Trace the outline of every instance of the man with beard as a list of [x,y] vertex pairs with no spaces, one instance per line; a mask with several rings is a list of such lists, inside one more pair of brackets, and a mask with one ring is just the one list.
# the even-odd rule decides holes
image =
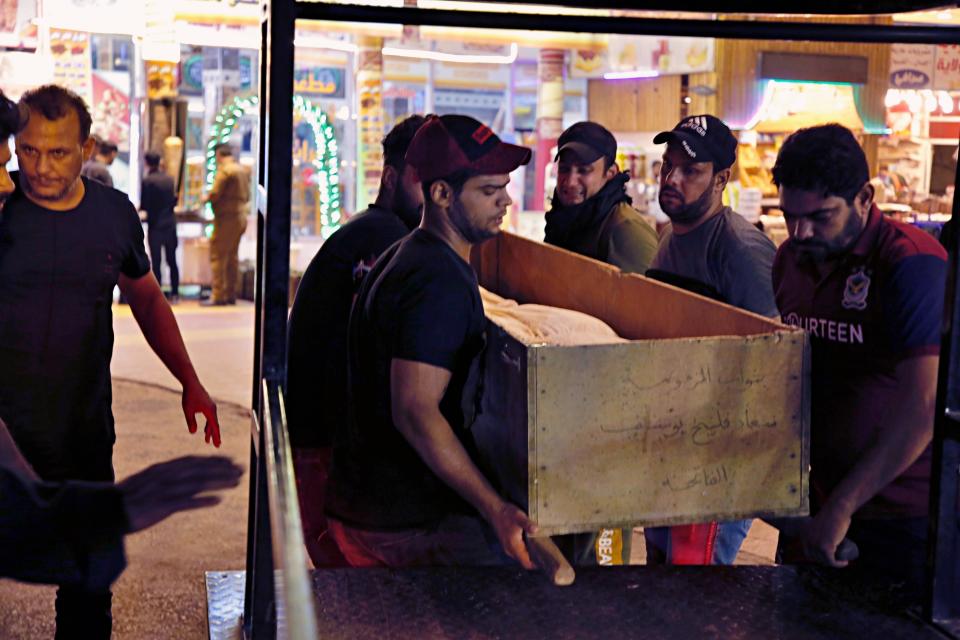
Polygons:
[[511,199],[507,193],[510,172],[530,160],[530,149],[504,143],[485,125],[465,115],[431,116],[412,140],[405,157],[421,181],[425,206],[420,226],[383,254],[362,284],[349,324],[349,419],[337,431],[326,507],[331,534],[351,566],[498,565],[507,561],[504,552],[528,569],[533,567],[522,535],[535,532],[535,527],[520,509],[502,499],[475,464],[476,448],[464,416],[464,391],[472,363],[482,352],[486,322],[476,277],[468,262],[471,247],[498,234]]
[[[940,331],[947,255],[934,238],[913,227],[884,217],[874,203],[865,155],[851,132],[838,124],[830,124],[797,131],[782,144],[773,172],[790,237],[777,253],[772,280],[783,321],[809,331],[812,348],[811,461],[811,515],[781,530],[781,559],[799,550],[806,559],[835,567],[851,566],[907,584],[908,594],[917,597],[922,591],[929,501],[931,444],[939,359]],[[847,536],[859,547],[859,560],[839,559],[837,549]]]
[[[20,172],[11,176],[18,189],[5,206],[0,224],[0,414],[18,446],[39,477],[46,481],[75,480],[113,482],[112,452],[115,435],[111,404],[110,364],[113,342],[111,301],[115,285],[119,284],[148,343],[183,386],[182,406],[190,432],[196,432],[196,412],[206,416],[206,440],[219,446],[220,438],[215,406],[194,371],[171,310],[148,266],[141,223],[135,208],[122,193],[80,176],[82,161],[92,153],[89,112],[81,97],[57,85],[47,85],[24,93],[21,101],[28,118],[15,140]],[[110,590],[63,585],[57,592],[57,637],[109,638],[112,626]]]
[[383,140],[384,166],[377,198],[367,210],[356,215],[326,240],[309,265],[300,283],[289,319],[286,394],[287,420],[294,460],[305,542],[315,567],[344,565],[344,561],[336,545],[329,536],[323,510],[334,432],[347,421],[347,357],[348,323],[352,303],[362,281],[381,253],[416,227],[420,223],[423,195],[414,170],[403,160],[410,142],[425,120],[424,116],[414,115],[397,124]]
[[558,140],[557,167],[557,186],[552,199],[551,209],[546,213],[545,242],[616,266],[626,272],[645,273],[658,247],[656,233],[633,207],[624,187],[631,176],[619,170],[616,161],[617,142],[609,131],[597,123],[585,121],[574,124],[562,133]]
[[[671,222],[664,232],[657,254],[647,275],[743,309],[771,317],[778,316],[771,280],[771,270],[776,248],[769,238],[722,202],[722,193],[729,180],[736,157],[737,141],[725,123],[710,114],[685,117],[671,131],[661,132],[653,139],[656,144],[666,143],[660,175],[659,204]],[[751,519],[728,522],[646,528],[645,533],[649,561],[677,564],[732,564],[751,524]]]

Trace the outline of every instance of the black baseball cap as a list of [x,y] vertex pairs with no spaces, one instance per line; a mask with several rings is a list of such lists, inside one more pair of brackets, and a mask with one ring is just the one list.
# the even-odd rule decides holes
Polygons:
[[689,157],[697,162],[715,162],[722,170],[733,165],[736,159],[737,140],[725,123],[712,115],[695,115],[682,119],[672,130],[659,133],[654,139],[655,145],[674,141],[686,152]]
[[488,126],[468,116],[452,114],[440,116],[429,116],[413,137],[405,155],[405,160],[416,172],[419,180],[424,183],[468,169],[475,171],[482,175],[508,174],[521,165],[528,164],[532,151],[525,147],[502,142]]
[[613,163],[616,157],[617,143],[613,135],[604,127],[597,123],[589,121],[577,122],[565,130],[558,139],[558,151],[554,161],[560,160],[560,156],[568,153],[572,155],[576,161],[585,164],[592,163],[603,156]]

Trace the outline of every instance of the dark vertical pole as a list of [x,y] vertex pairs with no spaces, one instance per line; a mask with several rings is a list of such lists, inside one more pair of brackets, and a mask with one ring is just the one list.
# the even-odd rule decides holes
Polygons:
[[273,0],[270,4],[270,13],[267,32],[268,48],[266,96],[262,96],[261,102],[266,123],[266,207],[263,252],[262,377],[285,389],[286,361],[286,330],[289,290],[289,268],[292,147],[293,143],[293,105],[295,4],[294,0]]
[[[247,547],[243,621],[244,634],[248,639],[253,633],[255,613],[260,614],[263,604],[263,598],[270,594],[263,594],[263,587],[255,588],[264,581],[263,575],[271,576],[272,570],[262,574],[258,569],[258,559],[264,552],[257,553],[265,544],[264,536],[270,536],[269,524],[265,524],[264,519],[267,503],[260,501],[266,489],[262,481],[265,463],[257,453],[264,451],[260,443],[263,421],[261,381],[262,341],[261,331],[263,264],[264,213],[263,202],[259,192],[265,186],[265,139],[267,128],[266,109],[263,99],[267,94],[268,46],[268,33],[270,22],[270,10],[267,2],[264,7],[261,35],[259,84],[260,108],[258,146],[259,154],[256,203],[257,241],[256,268],[254,290],[255,316],[255,340],[253,372],[251,383],[251,409],[255,417],[254,424],[260,427],[256,432],[251,426],[251,441],[249,474]],[[264,616],[260,615],[257,627],[262,626]],[[266,554],[271,555],[267,545]]]
[[[960,339],[954,339],[960,327],[960,233],[955,228],[949,248],[949,271],[944,303],[944,316],[948,324],[942,340],[931,474],[930,537],[929,564],[932,570],[925,606],[925,617],[929,620],[947,627],[955,633],[960,632],[960,430]],[[960,224],[960,195],[955,192],[952,210],[952,224]],[[955,177],[955,187],[960,185],[960,162]]]
[[260,430],[252,435],[250,506],[248,525],[247,577],[244,608],[244,630],[246,637],[258,640],[271,640],[276,637],[276,608],[273,558],[265,456],[270,454],[264,447],[264,430],[271,427],[264,423],[262,381],[267,380],[283,388],[285,383],[286,328],[289,276],[290,209],[293,120],[293,45],[296,9],[294,0],[266,0],[263,5],[264,15],[261,31],[260,120],[260,183],[266,194],[265,202],[258,196],[258,248],[255,305],[255,352],[252,405]]

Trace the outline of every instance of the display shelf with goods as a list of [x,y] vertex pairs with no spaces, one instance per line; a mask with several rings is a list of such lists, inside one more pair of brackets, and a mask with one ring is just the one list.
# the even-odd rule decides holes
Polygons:
[[883,186],[881,206],[903,219],[929,229],[935,229],[949,217],[953,202],[953,184],[956,168],[957,136],[960,132],[960,92],[941,90],[914,90],[890,89],[886,94],[887,123],[892,134],[881,139],[879,147],[879,186]]

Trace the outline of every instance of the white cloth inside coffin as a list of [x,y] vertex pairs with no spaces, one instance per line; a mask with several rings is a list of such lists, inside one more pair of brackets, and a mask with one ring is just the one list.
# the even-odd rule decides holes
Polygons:
[[583,313],[563,308],[534,304],[519,304],[513,300],[502,297],[481,287],[480,292],[486,316],[518,339],[527,344],[538,344],[543,343],[560,346],[572,346],[623,343],[627,341],[616,334],[612,328],[600,319]]

